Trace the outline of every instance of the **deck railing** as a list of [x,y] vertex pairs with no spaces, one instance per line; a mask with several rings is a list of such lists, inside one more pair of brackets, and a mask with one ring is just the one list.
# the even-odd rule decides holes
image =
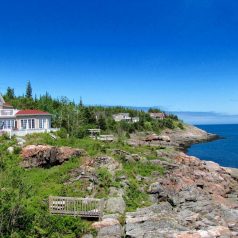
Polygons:
[[101,218],[103,214],[104,201],[102,199],[86,198],[65,197],[60,197],[50,196],[49,199],[49,209],[51,214],[66,215],[83,217],[88,218],[97,218],[101,219]]

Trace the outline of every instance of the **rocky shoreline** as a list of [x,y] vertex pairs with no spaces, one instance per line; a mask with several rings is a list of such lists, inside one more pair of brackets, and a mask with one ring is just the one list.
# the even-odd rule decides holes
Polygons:
[[208,133],[205,131],[194,126],[190,125],[185,125],[183,130],[179,129],[171,130],[165,130],[162,134],[162,135],[166,135],[170,137],[171,141],[176,145],[177,143],[177,145],[181,151],[186,152],[188,148],[195,144],[204,143],[210,142],[215,140],[222,139],[219,135]]
[[[186,125],[184,129],[166,130],[158,136],[141,134],[137,135],[132,135],[127,143],[135,146],[146,145],[151,146],[155,146],[157,154],[157,159],[154,158],[149,160],[138,155],[116,149],[111,152],[111,156],[103,156],[92,158],[86,157],[83,164],[77,169],[71,171],[70,178],[66,185],[81,179],[90,184],[87,189],[92,190],[94,186],[98,186],[97,177],[95,170],[99,168],[104,168],[108,170],[113,178],[116,172],[123,170],[122,162],[113,157],[117,155],[124,157],[124,163],[129,163],[132,167],[135,163],[154,164],[161,165],[165,170],[165,174],[155,173],[145,177],[136,175],[135,178],[141,186],[140,190],[148,195],[152,205],[139,208],[135,211],[128,213],[125,201],[125,190],[131,188],[126,176],[120,176],[117,181],[121,187],[109,187],[109,196],[105,202],[105,214],[101,221],[93,223],[92,227],[97,230],[97,238],[118,238],[122,237],[131,238],[210,238],[216,237],[227,238],[238,237],[238,169],[229,168],[225,168],[211,161],[203,161],[195,157],[186,155],[183,151],[194,143],[200,143],[218,139],[217,135],[210,134],[193,126]],[[85,151],[72,149],[65,147],[58,148],[50,146],[42,146],[36,145],[25,147],[22,152],[23,160],[22,166],[26,168],[31,168],[37,166],[43,167],[49,165],[54,166],[70,159],[71,155],[85,155]],[[92,238],[92,234],[86,234],[82,238]],[[59,156],[60,160],[55,161]]]
[[114,238],[124,236],[128,238],[154,238],[158,237],[173,238],[189,238],[238,237],[238,169],[224,168],[213,162],[209,161],[201,161],[200,159],[186,155],[183,151],[193,144],[206,142],[219,139],[219,136],[211,134],[192,126],[186,126],[184,131],[179,130],[175,131],[169,130],[165,131],[162,135],[167,137],[166,141],[153,141],[150,145],[156,145],[171,146],[177,149],[170,154],[166,154],[167,161],[152,161],[163,164],[167,169],[166,175],[162,177],[158,176],[150,185],[147,191],[150,195],[153,205],[149,207],[141,208],[134,212],[126,212],[125,224],[116,223],[116,218],[111,216],[111,225],[103,225],[98,229],[99,233],[98,238]]
[[128,139],[128,144],[135,146],[143,145],[172,147],[180,151],[186,152],[189,147],[194,144],[210,142],[215,140],[222,139],[219,135],[208,133],[205,131],[194,126],[190,125],[184,125],[184,129],[175,128],[177,129],[167,129],[162,132],[159,136],[155,135],[156,134],[144,133],[132,134],[129,140]]
[[196,158],[181,153],[176,158],[176,163],[178,167],[169,171],[164,177],[157,179],[150,187],[148,191],[154,199],[155,205],[148,208],[139,209],[135,212],[126,214],[126,233],[128,237],[139,238],[145,237],[149,238],[156,237],[177,237],[181,238],[194,237],[238,237],[238,181],[229,170],[221,167],[217,163],[206,161],[202,161]]

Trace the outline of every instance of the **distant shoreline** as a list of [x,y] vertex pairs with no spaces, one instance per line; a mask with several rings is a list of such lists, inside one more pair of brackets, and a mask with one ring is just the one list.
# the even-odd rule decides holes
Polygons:
[[189,143],[183,147],[182,152],[186,153],[186,155],[188,151],[193,145],[200,144],[204,144],[209,143],[214,141],[219,140],[225,139],[226,138],[219,135],[208,133],[209,136],[211,136],[207,139],[205,139],[200,141]]
[[[198,127],[211,133],[218,134],[218,137],[211,140],[199,142],[200,143],[194,143],[188,146],[184,151],[190,155],[194,156],[203,160],[209,161],[213,161],[225,167],[238,168],[238,155],[237,157],[238,149],[238,145],[237,141],[238,133],[238,124],[231,124],[227,125],[221,124],[223,125],[202,125]],[[208,144],[207,142],[213,142]]]

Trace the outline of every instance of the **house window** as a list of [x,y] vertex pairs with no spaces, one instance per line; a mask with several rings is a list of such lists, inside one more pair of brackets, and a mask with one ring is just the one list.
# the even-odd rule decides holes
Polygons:
[[26,119],[22,119],[21,122],[21,129],[27,129],[27,120]]
[[21,129],[35,129],[35,119],[22,119],[21,122]]
[[4,116],[9,116],[13,115],[13,110],[1,110],[1,115]]
[[0,129],[14,129],[14,125],[15,121],[13,120],[0,120]]
[[4,125],[4,121],[2,120],[0,120],[0,129],[3,129]]
[[32,119],[31,123],[32,121],[32,125],[31,125],[33,130],[34,128],[35,130],[35,119]]
[[39,128],[42,129],[46,129],[46,119],[44,118],[40,119],[39,120]]
[[6,128],[9,129],[11,128],[11,120],[6,120]]
[[28,128],[31,129],[31,119],[28,119]]

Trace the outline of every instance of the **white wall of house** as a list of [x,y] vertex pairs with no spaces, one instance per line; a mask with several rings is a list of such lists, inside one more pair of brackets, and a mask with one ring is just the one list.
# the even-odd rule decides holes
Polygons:
[[0,129],[14,129],[15,127],[15,115],[18,110],[8,109],[0,109]]
[[51,129],[51,116],[49,115],[40,115],[33,116],[35,115],[29,116],[19,116],[15,117],[14,114],[8,115],[4,113],[3,114],[5,115],[1,115],[1,111],[3,111],[4,110],[0,110],[0,130],[4,129],[19,130],[27,130],[32,129],[30,130],[39,129]]
[[13,118],[0,118],[0,129],[14,129],[15,127],[15,119]]
[[123,121],[132,122],[134,123],[139,122],[140,118],[139,120],[139,117],[130,117],[129,113],[121,113],[113,115],[113,119],[117,122]]
[[17,116],[16,121],[16,128],[19,130],[27,130],[32,129],[30,130],[39,129],[50,129],[51,127],[51,116],[49,115],[39,115],[33,116],[35,115],[31,115],[27,116]]
[[132,122],[135,123],[139,122],[140,120],[140,118],[138,117],[132,117]]

